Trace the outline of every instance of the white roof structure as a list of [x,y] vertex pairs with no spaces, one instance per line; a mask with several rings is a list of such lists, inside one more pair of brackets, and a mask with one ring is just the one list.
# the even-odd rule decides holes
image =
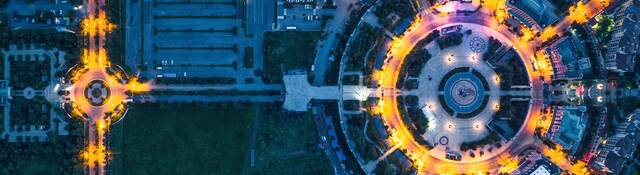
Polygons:
[[539,166],[538,166],[536,170],[529,175],[551,175],[550,171],[545,167],[541,165]]

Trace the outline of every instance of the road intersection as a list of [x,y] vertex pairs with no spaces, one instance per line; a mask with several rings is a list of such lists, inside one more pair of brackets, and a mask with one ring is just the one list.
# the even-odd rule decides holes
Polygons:
[[[513,171],[519,165],[516,155],[523,151],[530,149],[535,149],[541,152],[561,168],[579,174],[587,174],[584,161],[572,164],[558,148],[549,148],[534,134],[538,125],[536,121],[541,121],[543,108],[543,95],[542,91],[544,84],[550,82],[550,77],[545,75],[553,75],[545,70],[536,68],[535,49],[565,30],[574,22],[583,23],[584,19],[576,18],[577,14],[582,14],[589,19],[600,12],[609,3],[601,1],[591,1],[587,3],[586,7],[593,7],[586,10],[579,3],[569,16],[557,24],[543,31],[540,38],[534,39],[526,34],[522,37],[514,35],[506,26],[500,24],[501,13],[504,9],[492,5],[500,6],[500,2],[489,1],[486,9],[479,10],[478,14],[469,16],[453,14],[435,14],[429,10],[423,11],[403,36],[394,39],[383,68],[374,74],[374,78],[380,86],[377,94],[380,99],[376,112],[379,112],[389,129],[390,134],[389,141],[394,145],[399,145],[413,162],[415,167],[423,174],[436,174],[461,173],[470,174],[487,172],[494,173],[507,173]],[[528,114],[524,124],[513,139],[492,155],[486,156],[482,159],[455,161],[433,156],[429,148],[419,143],[405,124],[398,110],[396,100],[399,94],[396,85],[403,61],[416,44],[434,30],[442,27],[456,24],[473,24],[485,26],[488,30],[482,31],[482,33],[496,33],[497,39],[510,45],[515,49],[524,63],[530,80],[531,98]]]

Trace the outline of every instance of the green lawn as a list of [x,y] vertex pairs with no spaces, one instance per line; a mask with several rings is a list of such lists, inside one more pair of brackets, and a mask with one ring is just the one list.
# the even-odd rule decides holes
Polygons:
[[305,175],[332,174],[333,172],[331,168],[330,163],[323,150],[317,147],[319,140],[313,116],[309,114],[301,115],[289,114],[283,113],[279,106],[271,106],[267,105],[260,119],[259,126],[259,133],[257,137],[255,156],[255,165],[250,174],[271,175],[305,174]]
[[263,81],[267,83],[279,83],[282,79],[282,72],[295,69],[310,70],[310,68],[313,63],[315,56],[315,49],[317,41],[321,38],[321,32],[299,32],[287,31],[285,32],[268,32],[264,34],[264,70]]
[[113,174],[134,174],[139,175],[154,174],[242,174],[250,138],[251,126],[255,112],[254,107],[234,109],[218,107],[178,107],[170,109],[166,107],[156,107],[134,106],[123,120],[112,127],[112,140],[114,159],[111,163]]
[[62,170],[59,168],[64,166],[57,160],[56,160],[33,159],[25,162],[23,162],[17,169],[18,174],[23,175],[32,175],[53,174],[62,174]]
[[243,59],[243,67],[246,68],[253,68],[254,64],[254,48],[252,47],[246,47],[245,50],[245,55]]

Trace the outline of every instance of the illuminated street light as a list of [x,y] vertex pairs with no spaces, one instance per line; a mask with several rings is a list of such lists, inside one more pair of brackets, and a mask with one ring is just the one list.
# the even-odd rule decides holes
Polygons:
[[452,121],[447,121],[446,126],[446,130],[449,131],[453,131],[455,127],[454,123],[450,122]]
[[482,122],[478,121],[479,122],[475,122],[474,125],[474,130],[477,132],[482,130]]
[[[494,173],[498,166],[500,173],[512,173],[519,165],[519,160],[508,158],[516,156],[508,152],[501,152],[498,156],[503,157],[497,162],[483,161],[466,165],[460,165],[443,161],[444,166],[430,166],[437,162],[430,161],[431,157],[427,156],[418,156],[422,153],[429,154],[430,149],[415,142],[418,138],[414,138],[409,127],[402,118],[397,106],[396,96],[392,93],[386,94],[379,93],[380,100],[377,109],[386,114],[382,118],[389,127],[391,142],[402,143],[400,149],[412,160],[418,159],[415,166],[419,168],[419,173],[456,174],[485,174]],[[426,13],[423,20],[417,20],[412,23],[410,29],[394,38],[386,57],[381,71],[375,71],[372,78],[386,89],[395,90],[399,73],[401,76],[401,69],[407,55],[420,40],[425,35],[443,25],[454,21],[447,18],[441,18],[436,14]],[[544,28],[542,32],[526,27],[523,35],[506,36],[513,47],[526,60],[525,65],[531,78],[543,76],[548,79],[548,75],[553,75],[553,68],[549,57],[543,55],[538,58],[536,52],[541,44],[566,30],[564,24]],[[482,5],[483,11],[487,8],[489,13],[496,16],[484,18],[491,21],[481,24],[486,27],[498,29],[492,25],[496,20],[502,22],[508,15],[506,4],[506,0],[484,0]],[[429,133],[441,129],[447,131],[455,131],[455,121],[443,121],[437,120],[433,113],[429,114],[435,107],[432,102],[425,104],[429,111],[424,110],[429,120]],[[523,133],[532,134],[536,124],[550,126],[552,117],[548,113],[548,117],[542,120],[536,119],[542,115],[538,112],[529,113],[533,119],[526,121]],[[450,67],[455,61],[455,53],[442,53],[439,62]],[[470,126],[464,125],[464,127],[470,127],[476,132],[487,126],[483,121],[477,121]],[[458,57],[464,60],[477,61],[482,58],[475,54],[469,54],[467,58]],[[493,80],[498,85],[502,78],[495,74],[487,77],[489,81]],[[551,156],[554,162],[567,162],[567,157]],[[494,110],[500,110],[500,101],[491,101],[488,107],[492,105]],[[534,106],[536,111],[540,111],[537,101]],[[560,165],[563,169],[574,170],[567,168],[567,164]],[[381,108],[384,103],[389,103],[385,109]],[[539,85],[537,79],[534,85]],[[463,161],[467,161],[465,157]]]
[[597,99],[598,102],[603,102],[604,101],[604,97],[602,96],[598,96]]
[[474,52],[472,55],[471,53],[471,58],[474,62],[475,61],[477,56]]
[[454,56],[455,55],[451,54],[446,56],[448,57],[445,59],[447,59],[447,63],[451,63],[455,61]]
[[598,83],[596,87],[599,91],[600,90],[604,89],[604,84],[600,83],[599,84]]

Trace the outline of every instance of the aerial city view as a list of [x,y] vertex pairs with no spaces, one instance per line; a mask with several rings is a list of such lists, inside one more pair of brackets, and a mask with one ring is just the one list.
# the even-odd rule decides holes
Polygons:
[[640,175],[640,0],[0,0],[0,175],[179,175],[184,174],[211,175],[365,175],[466,175],[470,174],[505,175]]

